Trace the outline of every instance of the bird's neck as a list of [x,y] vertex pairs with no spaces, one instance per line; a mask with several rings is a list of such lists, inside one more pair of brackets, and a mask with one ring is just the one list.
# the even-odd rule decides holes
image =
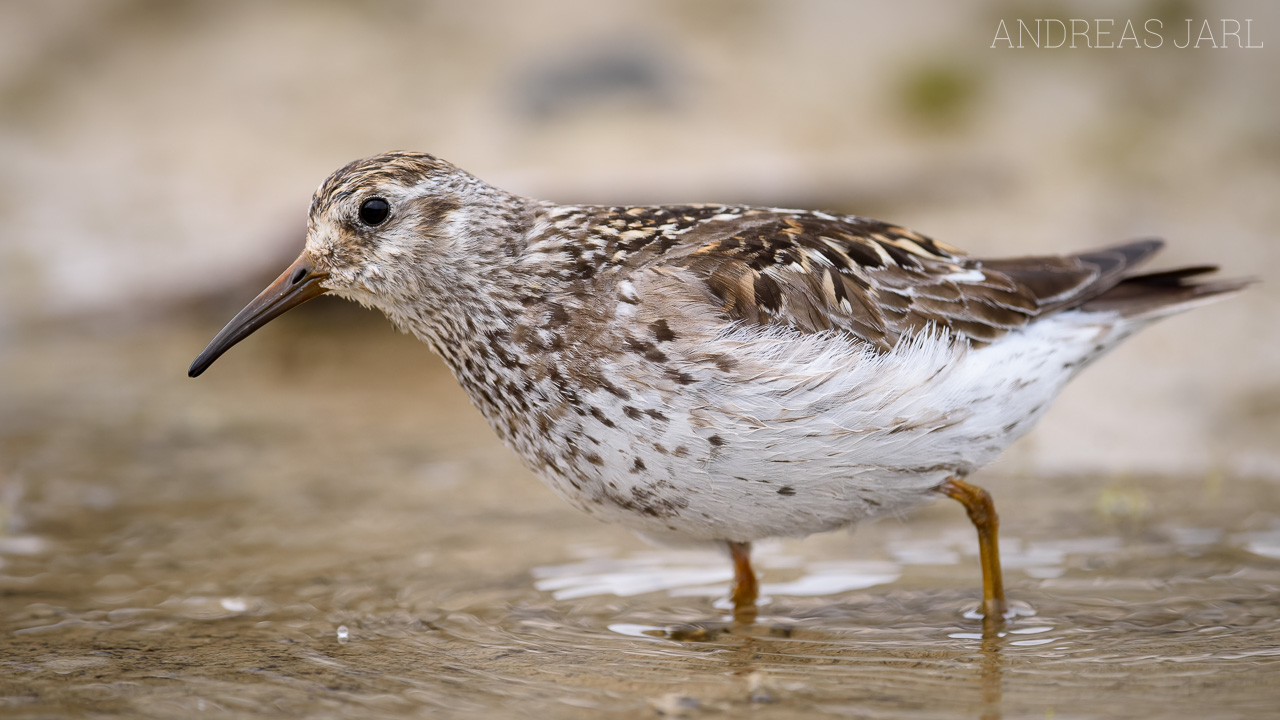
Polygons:
[[531,203],[510,195],[489,203],[469,205],[457,211],[449,223],[451,236],[440,243],[447,255],[415,258],[411,265],[403,269],[404,280],[378,298],[377,305],[399,329],[419,337],[448,360],[463,349],[470,339],[489,333],[509,329],[520,308],[520,289],[527,283],[519,261],[529,229],[535,220]]
[[448,257],[416,258],[410,267],[402,269],[402,281],[373,299],[357,298],[380,309],[402,331],[415,336],[436,351],[474,398],[478,387],[494,379],[485,368],[501,367],[505,356],[503,348],[524,320],[524,311],[532,289],[540,287],[541,279],[524,263],[528,237],[544,211],[544,204],[504,193],[496,188],[485,188],[492,193],[471,201],[448,221],[450,237],[441,245],[448,248]]
[[446,264],[449,275],[442,276],[442,267],[424,267],[419,279],[420,290],[381,308],[397,327],[427,343],[442,359],[501,438],[524,455],[528,416],[550,412],[553,401],[528,382],[545,369],[546,357],[538,353],[538,341],[545,319],[539,311],[546,294],[560,289],[559,264],[568,263],[558,252],[547,253],[529,246],[531,241],[557,232],[547,218],[551,205],[529,201],[513,212],[507,204],[504,212],[488,216],[485,234],[475,233],[473,246],[479,248]]

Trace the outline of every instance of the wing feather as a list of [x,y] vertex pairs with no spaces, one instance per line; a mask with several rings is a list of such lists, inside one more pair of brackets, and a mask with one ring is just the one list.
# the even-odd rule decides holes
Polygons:
[[1106,291],[1121,280],[1125,271],[1158,249],[1159,241],[1146,241],[1069,256],[1029,257],[989,261],[975,258],[899,226],[851,216],[839,217],[793,211],[754,211],[707,222],[683,237],[660,262],[685,268],[706,283],[706,289],[731,320],[766,324],[782,323],[807,332],[841,329],[886,352],[902,338],[934,326],[977,345],[987,344],[1042,315],[1079,304]]
[[984,345],[1047,314],[1079,306],[1108,292],[1127,278],[1129,271],[1161,248],[1160,240],[1145,240],[1068,255],[980,259],[899,226],[855,216],[737,206],[694,205],[654,207],[563,207],[534,244],[544,256],[562,256],[563,262],[550,264],[566,281],[586,283],[648,269],[678,271],[691,276],[728,321],[786,325],[807,332],[842,330],[881,350],[889,351],[902,339],[934,327],[977,345]]

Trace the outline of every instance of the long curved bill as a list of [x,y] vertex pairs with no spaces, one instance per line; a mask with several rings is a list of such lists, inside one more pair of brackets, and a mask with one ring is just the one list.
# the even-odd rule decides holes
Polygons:
[[326,292],[320,284],[329,274],[313,270],[304,253],[223,328],[193,362],[188,371],[189,378],[199,376],[217,359],[230,348],[276,317]]

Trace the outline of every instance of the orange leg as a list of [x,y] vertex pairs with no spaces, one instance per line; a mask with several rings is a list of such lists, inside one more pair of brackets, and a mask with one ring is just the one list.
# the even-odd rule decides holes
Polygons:
[[938,487],[940,491],[963,504],[971,521],[977,530],[983,578],[983,602],[984,626],[993,627],[1002,623],[1007,608],[1004,593],[998,543],[998,518],[990,494],[985,490],[953,477]]
[[726,541],[734,566],[734,584],[731,596],[734,606],[734,619],[736,623],[749,624],[754,621],[757,613],[756,603],[758,596],[758,584],[750,562],[751,543]]

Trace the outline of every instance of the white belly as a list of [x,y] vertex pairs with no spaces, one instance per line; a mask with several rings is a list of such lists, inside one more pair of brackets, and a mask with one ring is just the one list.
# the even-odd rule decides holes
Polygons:
[[[573,476],[543,469],[544,480],[572,503],[594,515],[666,541],[752,540],[773,536],[800,536],[835,529],[874,515],[903,511],[934,496],[931,491],[950,476],[967,474],[989,462],[1039,420],[1063,385],[1083,366],[1129,333],[1115,329],[1113,317],[1069,311],[1039,321],[976,350],[929,335],[903,344],[887,355],[867,351],[841,333],[803,334],[783,328],[740,327],[685,353],[681,362],[696,382],[671,387],[653,377],[631,385],[627,400],[597,390],[586,399],[603,411],[582,421],[582,442],[594,458]],[[731,355],[738,363],[731,373],[717,373],[699,356]]]

